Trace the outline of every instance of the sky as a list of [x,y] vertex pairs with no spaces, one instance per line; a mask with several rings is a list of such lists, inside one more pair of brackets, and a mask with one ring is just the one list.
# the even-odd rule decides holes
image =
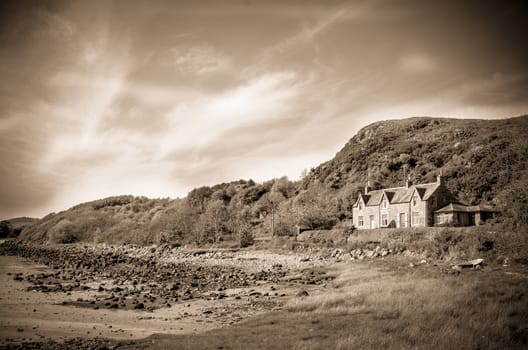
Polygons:
[[359,129],[377,120],[422,116],[470,118],[502,118],[528,114],[528,48],[524,34],[528,32],[528,5],[522,1],[139,1],[42,1],[0,1],[0,219],[21,216],[40,217],[83,202],[120,194],[144,195],[152,198],[185,196],[193,187],[250,178],[258,182],[284,176],[296,181],[303,171],[331,159]]

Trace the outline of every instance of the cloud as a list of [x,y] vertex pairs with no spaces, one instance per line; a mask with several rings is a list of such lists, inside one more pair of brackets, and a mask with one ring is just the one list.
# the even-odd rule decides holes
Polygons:
[[55,195],[56,191],[63,185],[62,179],[51,169],[38,166],[39,157],[43,155],[43,150],[48,143],[46,126],[36,124],[30,113],[12,112],[4,119],[0,119],[0,215],[5,218],[19,215],[23,213],[30,213],[41,212]]
[[[416,3],[356,2],[264,2],[256,4],[187,4],[128,2],[37,3],[0,12],[0,126],[1,186],[0,213],[40,214],[99,197],[127,193],[161,196],[185,194],[194,186],[248,177],[261,180],[286,174],[295,179],[301,170],[328,159],[361,127],[376,120],[415,115],[474,116],[501,116],[523,114],[528,110],[528,82],[521,34],[525,25],[515,9],[496,5],[492,11],[483,7],[483,17],[474,15],[472,6]],[[514,31],[503,23],[518,23]]]
[[235,126],[258,122],[259,120],[280,118],[288,109],[288,104],[298,93],[300,84],[296,75],[290,72],[283,72],[264,75],[235,88],[222,93],[197,97],[194,101],[179,104],[166,115],[170,127],[161,145],[161,159],[176,150],[192,145],[199,147],[205,145],[225,131]]
[[412,53],[404,55],[400,59],[400,66],[404,71],[412,73],[424,73],[433,71],[436,67],[436,65],[432,58],[425,54],[421,53]]
[[173,56],[175,68],[182,73],[190,74],[205,75],[213,73],[227,71],[231,69],[231,62],[227,56],[211,45],[200,45],[198,46],[185,47],[181,46],[174,47],[170,50]]
[[256,63],[244,69],[243,74],[249,76],[259,73],[264,70],[269,69],[272,63],[281,61],[280,57],[285,55],[294,50],[311,43],[318,35],[327,30],[340,21],[354,17],[362,11],[358,8],[353,10],[349,7],[339,7],[330,11],[322,11],[318,15],[314,24],[302,26],[301,30],[296,31],[295,33],[283,39],[271,46],[261,50],[258,56],[259,58]]

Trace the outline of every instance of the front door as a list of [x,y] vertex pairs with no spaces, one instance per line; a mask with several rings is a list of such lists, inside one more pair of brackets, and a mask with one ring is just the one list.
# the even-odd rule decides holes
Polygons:
[[369,218],[370,224],[370,228],[373,229],[375,228],[375,222],[374,215],[370,215]]
[[406,213],[400,213],[399,215],[399,219],[400,227],[404,227],[408,226],[406,224],[407,219],[406,221]]

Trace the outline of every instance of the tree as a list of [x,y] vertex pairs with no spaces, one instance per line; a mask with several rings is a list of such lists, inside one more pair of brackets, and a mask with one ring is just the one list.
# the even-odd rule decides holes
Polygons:
[[225,231],[225,228],[228,217],[227,209],[222,200],[215,200],[207,203],[204,213],[200,215],[198,221],[194,227],[195,242],[200,245],[207,242],[218,242]]
[[178,200],[174,205],[164,211],[156,213],[149,225],[150,233],[158,237],[157,238],[158,243],[178,243],[188,237],[189,237],[193,229],[193,222],[194,218],[197,214],[189,207],[188,203],[182,200]]
[[252,245],[254,241],[254,236],[252,232],[251,220],[252,216],[251,209],[247,206],[241,208],[238,206],[231,206],[229,210],[228,220],[226,224],[226,228],[233,234],[234,234],[237,240],[241,247],[246,247]]
[[338,220],[339,212],[338,204],[335,198],[335,194],[321,186],[316,186],[299,194],[294,202],[294,209],[298,216],[298,224],[299,226],[311,229],[328,229],[333,227]]
[[294,195],[296,190],[295,185],[293,182],[289,181],[288,177],[284,176],[274,181],[273,185],[271,188],[270,192],[275,193],[280,193],[285,199],[290,198]]
[[205,210],[206,203],[211,196],[213,192],[211,188],[207,186],[202,186],[194,189],[189,192],[187,197],[187,201],[190,207],[197,210],[201,213]]
[[270,214],[270,225],[271,235],[274,236],[275,234],[275,214],[279,205],[287,199],[280,192],[274,191],[270,191],[264,195],[260,198],[257,204],[261,207],[259,208],[261,212],[263,211]]
[[7,221],[0,221],[0,238],[6,238],[10,236],[11,230],[11,226],[9,222]]

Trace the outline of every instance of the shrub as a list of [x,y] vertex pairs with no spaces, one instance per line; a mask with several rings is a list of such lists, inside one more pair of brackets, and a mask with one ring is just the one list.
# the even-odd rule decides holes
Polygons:
[[296,229],[294,225],[290,223],[283,221],[279,221],[281,222],[276,223],[274,229],[274,235],[277,236],[292,236],[296,234]]
[[11,229],[10,225],[8,221],[1,221],[0,224],[0,238],[5,238],[9,236],[11,231]]
[[65,244],[77,242],[79,238],[76,231],[76,227],[68,218],[63,220],[59,221],[56,225],[52,227],[49,233],[49,241],[52,243],[61,243]]
[[240,247],[244,248],[250,246],[254,244],[254,236],[252,232],[248,230],[243,230],[240,235]]

